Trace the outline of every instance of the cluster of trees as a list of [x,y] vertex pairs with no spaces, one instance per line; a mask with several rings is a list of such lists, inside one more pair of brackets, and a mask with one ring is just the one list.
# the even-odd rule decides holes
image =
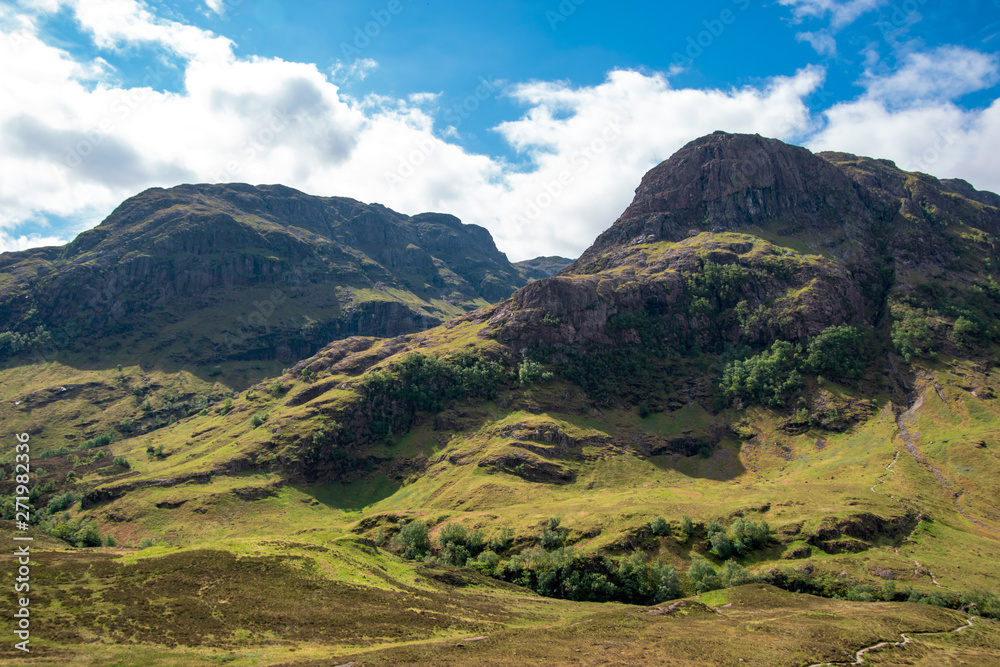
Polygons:
[[489,576],[527,587],[543,596],[594,602],[617,601],[635,604],[650,604],[676,598],[682,594],[681,582],[676,567],[659,561],[649,561],[645,553],[637,552],[617,560],[602,556],[584,557],[571,547],[562,547],[550,552],[538,546],[504,560],[493,551],[485,551],[476,559],[469,562],[470,566]]
[[710,523],[706,529],[708,539],[711,545],[711,552],[720,558],[727,559],[733,556],[743,556],[750,552],[767,546],[772,538],[771,530],[767,522],[762,520],[758,522],[738,518],[727,528],[716,522]]
[[[514,533],[506,527],[488,541],[480,530],[469,531],[459,523],[447,523],[440,528],[435,539],[431,541],[429,526],[418,519],[405,524],[391,541],[391,547],[405,558],[473,568],[488,576],[527,587],[542,595],[584,601],[616,601],[638,604],[649,604],[675,598],[683,594],[682,579],[676,567],[651,558],[641,550],[617,559],[602,555],[584,556],[565,543],[568,534],[559,517],[551,517],[541,527],[532,547],[513,554]],[[723,559],[745,554],[764,546],[772,539],[767,523],[738,519],[726,529],[714,521],[707,529],[713,553]],[[686,577],[690,588],[701,592],[754,581],[749,572],[730,558],[718,571],[707,559],[695,556]],[[648,525],[654,535],[666,536],[672,533],[670,524],[661,516]],[[684,516],[680,524],[679,539],[687,542],[697,529],[690,517]]]
[[791,592],[804,593],[830,598],[867,602],[878,601],[919,603],[954,609],[965,609],[987,618],[1000,619],[1000,596],[990,591],[980,590],[961,592],[938,590],[928,594],[922,594],[909,587],[901,588],[892,580],[884,581],[879,587],[859,583],[826,574],[817,575],[807,570],[788,567],[781,571],[773,571],[756,577],[757,581],[770,584]]
[[709,261],[704,261],[699,272],[694,273],[686,280],[686,291],[689,296],[691,311],[708,315],[733,307],[739,299],[742,287],[749,275],[747,270],[738,264],[720,264]]
[[42,349],[52,344],[52,337],[49,331],[42,325],[38,325],[31,332],[22,334],[18,332],[9,330],[0,332],[0,359],[13,357],[23,353],[29,353],[37,349]]
[[437,412],[456,399],[468,397],[488,399],[494,398],[501,383],[510,375],[499,362],[487,359],[479,352],[463,351],[447,359],[413,352],[385,369],[374,370],[364,376],[361,385],[372,411],[371,430],[374,438],[383,438],[409,428],[417,411]]
[[753,356],[728,362],[725,366],[720,381],[720,388],[725,399],[730,402],[740,401],[774,407],[782,407],[804,387],[804,375],[821,375],[848,380],[860,378],[875,354],[877,348],[873,331],[869,328],[840,325],[827,328],[802,346],[783,341],[776,341],[768,348]]

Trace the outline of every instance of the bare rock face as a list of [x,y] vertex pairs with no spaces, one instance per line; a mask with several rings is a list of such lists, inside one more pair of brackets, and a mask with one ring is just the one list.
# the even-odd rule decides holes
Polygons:
[[996,261],[995,238],[1000,232],[1000,195],[978,191],[963,181],[945,181],[899,170],[894,163],[841,153],[818,154],[765,137],[718,132],[691,142],[645,175],[631,204],[577,261],[554,277],[542,279],[518,291],[508,306],[493,315],[497,339],[524,350],[534,344],[605,346],[630,343],[630,334],[608,336],[609,323],[626,315],[650,318],[664,325],[671,345],[717,346],[727,342],[768,343],[776,339],[803,340],[837,324],[877,324],[886,311],[889,294],[913,295],[927,277],[967,287],[982,277],[976,267]]
[[632,203],[618,219],[571,268],[569,272],[585,272],[599,266],[598,258],[611,248],[639,239],[650,241],[678,241],[694,233],[735,231],[750,232],[771,231],[782,236],[802,236],[810,239],[817,249],[857,262],[859,249],[845,242],[849,240],[871,247],[876,217],[863,203],[851,180],[839,169],[802,148],[754,135],[737,135],[718,132],[687,144],[666,161],[649,171],[642,179]]

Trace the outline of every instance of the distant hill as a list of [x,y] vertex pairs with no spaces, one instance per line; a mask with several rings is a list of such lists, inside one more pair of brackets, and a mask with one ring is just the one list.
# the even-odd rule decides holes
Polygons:
[[513,263],[525,279],[529,281],[538,280],[555,275],[571,264],[573,260],[557,256],[545,256]]
[[[123,344],[135,360],[148,363],[154,359],[202,367],[243,360],[271,360],[287,363],[309,355],[331,340],[352,335],[392,336],[426,329],[467,311],[503,299],[528,281],[497,249],[488,231],[444,214],[403,215],[382,206],[338,197],[314,197],[281,185],[186,185],[148,190],[124,202],[104,221],[65,246],[0,254],[0,319],[7,330],[39,348],[85,351],[94,362],[109,355],[119,361]],[[41,343],[32,337],[39,325],[49,333]]]

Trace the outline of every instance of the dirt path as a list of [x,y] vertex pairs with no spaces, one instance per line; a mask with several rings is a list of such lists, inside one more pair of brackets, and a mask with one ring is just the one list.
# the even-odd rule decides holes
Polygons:
[[[855,654],[854,662],[838,661],[815,663],[809,667],[829,667],[839,665],[860,665],[864,664],[864,654],[891,646],[896,648],[905,646],[913,642],[912,638],[905,633],[899,633],[904,641],[898,642],[884,641],[862,649]],[[970,617],[965,624],[948,632],[949,634],[958,633],[972,627],[974,617]],[[941,632],[924,632],[920,633],[910,633],[910,635],[915,636],[942,634]]]

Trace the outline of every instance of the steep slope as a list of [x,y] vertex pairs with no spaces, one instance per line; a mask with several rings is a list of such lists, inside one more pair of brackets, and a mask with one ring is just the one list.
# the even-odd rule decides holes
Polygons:
[[[357,336],[333,342],[274,379],[205,406],[203,413],[137,437],[88,448],[108,454],[55,454],[44,464],[55,488],[37,497],[42,504],[71,489],[73,520],[52,514],[47,530],[72,534],[87,519],[125,544],[157,539],[187,549],[254,536],[297,537],[335,526],[387,558],[425,558],[468,567],[553,597],[646,604],[753,580],[796,592],[856,600],[860,614],[876,599],[903,613],[905,600],[1000,616],[994,585],[1000,574],[1000,402],[1000,371],[994,365],[1000,299],[996,245],[1000,216],[990,192],[897,169],[891,162],[837,153],[816,154],[762,137],[717,133],[694,141],[646,175],[630,208],[572,267],[527,285],[509,298],[421,332],[386,338]],[[774,664],[813,664],[919,628],[909,625],[841,647],[786,648]],[[996,659],[997,627],[977,619],[963,657]],[[931,663],[952,650],[927,639],[920,649]],[[435,651],[403,648],[396,655],[437,660]],[[800,595],[779,601],[796,610]]]
[[[487,230],[442,214],[402,215],[378,205],[367,205],[350,199],[312,197],[285,186],[183,185],[166,190],[153,188],[124,202],[106,220],[65,246],[0,255],[0,319],[19,340],[0,340],[7,353],[18,345],[44,353],[56,350],[86,350],[94,363],[110,355],[123,362],[116,348],[125,342],[134,362],[154,358],[190,366],[219,365],[229,361],[270,360],[286,363],[307,356],[332,339],[352,335],[392,336],[423,329],[506,296],[527,282],[496,248]],[[40,325],[45,336],[33,334]]]

